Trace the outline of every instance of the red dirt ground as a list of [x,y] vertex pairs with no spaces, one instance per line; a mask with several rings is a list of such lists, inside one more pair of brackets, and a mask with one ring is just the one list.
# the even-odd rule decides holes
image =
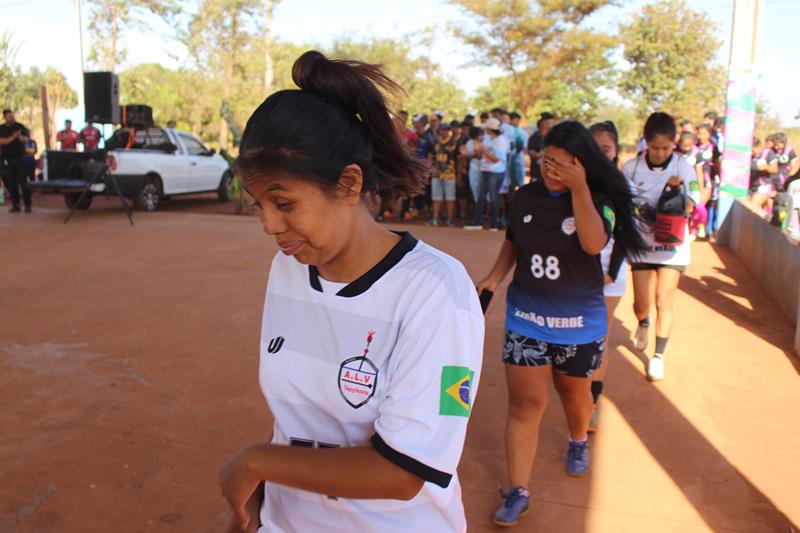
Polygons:
[[[262,300],[270,259],[277,249],[254,218],[200,214],[178,211],[229,212],[230,207],[206,197],[173,200],[163,213],[136,213],[136,227],[130,227],[115,205],[101,203],[64,225],[61,201],[38,199],[33,215],[10,215],[0,207],[0,231],[3,260],[0,294],[0,533],[39,531],[54,532],[223,531],[229,517],[217,485],[218,469],[237,449],[266,435],[271,421],[257,383],[257,355]],[[643,356],[631,349],[630,334],[635,324],[626,295],[611,333],[611,359],[606,396],[602,399],[600,432],[592,438],[592,473],[581,480],[566,476],[563,466],[567,430],[560,406],[554,396],[544,421],[532,486],[533,510],[516,529],[523,532],[788,531],[800,521],[800,385],[798,360],[791,353],[793,328],[729,249],[703,243],[695,245],[695,263],[684,278],[676,301],[677,327],[668,351],[667,380],[655,385],[645,381]],[[499,502],[495,488],[504,476],[503,432],[506,392],[499,354],[504,310],[503,295],[498,294],[488,316],[484,372],[460,470],[471,532],[497,531],[487,520]],[[503,238],[502,234],[414,226],[414,235],[462,260],[475,280],[488,270]]]

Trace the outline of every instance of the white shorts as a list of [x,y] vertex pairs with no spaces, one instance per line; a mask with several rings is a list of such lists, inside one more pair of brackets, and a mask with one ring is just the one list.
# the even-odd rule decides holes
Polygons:
[[604,285],[604,297],[620,297],[624,296],[626,290],[628,265],[626,260],[623,260],[622,264],[618,273],[616,280],[609,284]]
[[[628,266],[627,262],[624,258],[618,272],[616,280],[611,283],[604,286],[604,297],[622,297],[626,290]],[[614,243],[614,239],[612,237],[601,252],[600,256],[603,273],[607,275]]]
[[438,178],[432,178],[431,183],[431,199],[434,201],[443,201],[441,200],[454,201],[456,198],[456,180],[454,179],[443,180]]

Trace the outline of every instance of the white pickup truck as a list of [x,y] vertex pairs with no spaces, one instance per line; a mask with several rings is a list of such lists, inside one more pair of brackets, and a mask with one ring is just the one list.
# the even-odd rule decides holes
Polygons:
[[[137,207],[149,211],[157,210],[162,199],[178,195],[205,192],[216,192],[220,201],[230,201],[232,174],[228,162],[188,132],[150,126],[141,128],[119,129],[106,143],[106,148],[92,152],[50,151],[45,153],[43,171],[44,181],[32,184],[33,188],[49,193],[63,194],[68,207],[88,209],[93,195],[116,195],[110,176],[114,177],[123,195],[134,200]],[[91,181],[98,169],[102,169],[102,179]],[[80,205],[75,205],[88,186],[91,192],[84,195]]]

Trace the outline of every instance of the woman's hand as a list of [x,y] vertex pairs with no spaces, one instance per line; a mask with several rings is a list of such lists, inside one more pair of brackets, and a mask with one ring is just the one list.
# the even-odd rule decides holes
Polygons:
[[500,281],[491,276],[489,276],[477,284],[477,291],[480,295],[484,290],[488,290],[492,292],[496,292],[496,291]]
[[549,158],[544,161],[550,168],[552,173],[550,175],[563,184],[572,191],[579,189],[587,185],[587,177],[585,169],[579,161],[575,158],[569,162],[562,161],[554,158]]
[[609,275],[605,275],[604,278],[604,285],[608,285],[614,282],[614,281]]
[[[222,493],[232,509],[233,515],[230,531],[255,531],[252,527],[253,518],[251,498],[262,480],[256,478],[250,470],[250,454],[253,449],[261,445],[257,444],[244,449],[240,452],[224,466],[220,473],[220,482]],[[258,514],[255,514],[256,523]]]

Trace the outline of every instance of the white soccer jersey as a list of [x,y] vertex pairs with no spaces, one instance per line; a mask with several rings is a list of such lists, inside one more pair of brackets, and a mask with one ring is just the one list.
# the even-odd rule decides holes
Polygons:
[[[670,177],[677,176],[683,180],[684,193],[696,203],[700,200],[697,193],[689,193],[688,184],[697,179],[695,170],[685,159],[677,154],[673,154],[665,167],[658,167],[650,168],[644,154],[627,162],[623,167],[622,172],[629,181],[635,196],[655,209]],[[687,224],[682,246],[668,246],[655,243],[654,236],[652,229],[646,227],[642,233],[649,250],[637,262],[667,265],[690,265],[690,252],[689,229]]]
[[426,480],[420,493],[409,501],[339,499],[267,482],[259,532],[459,532],[467,528],[456,471],[463,448],[468,419],[477,389],[483,353],[484,321],[474,286],[461,263],[405,233],[392,251],[367,274],[345,286],[320,280],[317,270],[279,252],[272,261],[263,317],[260,362],[260,385],[275,418],[273,444],[312,447],[340,447],[373,446],[383,457]]

